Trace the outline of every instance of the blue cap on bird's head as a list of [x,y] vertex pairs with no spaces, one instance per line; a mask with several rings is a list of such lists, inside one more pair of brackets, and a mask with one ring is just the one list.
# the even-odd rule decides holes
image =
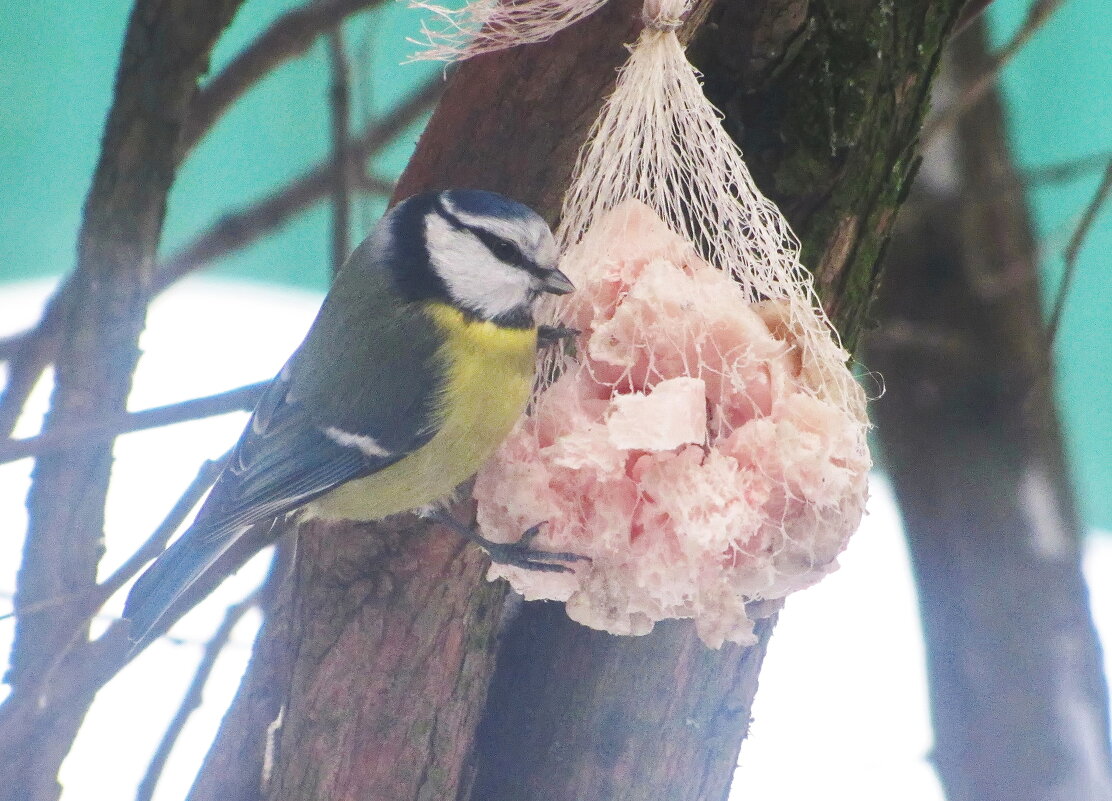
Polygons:
[[447,189],[433,195],[438,195],[443,202],[450,204],[463,213],[474,216],[507,220],[517,220],[529,224],[541,216],[527,206],[498,193],[484,190],[470,189]]

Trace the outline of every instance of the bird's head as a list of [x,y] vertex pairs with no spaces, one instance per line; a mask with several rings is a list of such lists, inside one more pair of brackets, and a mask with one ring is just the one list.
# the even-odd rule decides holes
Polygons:
[[533,304],[541,293],[564,294],[574,290],[571,282],[557,267],[558,249],[547,223],[531,209],[494,192],[455,189],[413,196],[397,205],[384,220],[383,233],[389,240],[384,244],[391,256],[387,259],[403,292],[412,300],[442,300],[482,319],[505,325],[524,327],[533,325]]

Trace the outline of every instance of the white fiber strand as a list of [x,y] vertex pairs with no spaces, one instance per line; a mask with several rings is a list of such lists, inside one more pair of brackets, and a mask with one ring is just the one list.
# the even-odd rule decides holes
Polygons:
[[865,421],[861,390],[845,366],[848,358],[818,301],[810,277],[799,261],[799,245],[782,214],[755,186],[739,150],[721,126],[719,112],[706,100],[697,77],[674,33],[645,30],[619,74],[615,91],[604,107],[575,169],[575,180],[566,195],[557,236],[562,247],[571,249],[596,220],[628,199],[646,203],[667,225],[690,241],[703,259],[734,277],[750,301],[781,300],[788,304],[787,324],[804,347],[820,357],[812,361],[824,374],[815,378],[838,396],[840,405]]
[[433,14],[433,21],[422,24],[420,39],[413,41],[424,49],[415,56],[415,60],[455,61],[524,44],[533,44],[547,40],[563,29],[590,15],[605,4],[606,0],[476,0],[458,9],[452,9],[422,0],[413,0],[411,7],[425,10]]

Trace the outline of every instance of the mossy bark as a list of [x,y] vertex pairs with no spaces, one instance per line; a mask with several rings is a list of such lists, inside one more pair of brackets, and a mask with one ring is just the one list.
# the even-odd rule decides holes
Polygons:
[[[761,625],[758,646],[709,651],[684,621],[665,624],[643,639],[614,638],[571,624],[557,604],[525,604],[505,630],[501,652],[495,635],[505,590],[483,584],[483,557],[443,533],[402,521],[397,526],[335,527],[303,549],[296,594],[266,624],[251,670],[191,799],[330,798],[509,800],[595,798],[677,799],[725,797],[744,731],[772,621]],[[691,53],[706,77],[708,94],[724,109],[760,184],[786,210],[819,277],[821,291],[847,342],[854,342],[875,289],[880,252],[915,164],[915,141],[940,53],[960,0],[893,2],[703,2],[685,34],[698,33]],[[549,42],[472,60],[458,68],[401,183],[399,194],[435,187],[470,186],[503,191],[534,206],[554,221],[575,155],[639,26],[639,2],[614,0],[598,14]],[[364,573],[393,588],[387,595],[349,596],[339,607],[324,588],[337,584],[339,564],[352,581]],[[270,754],[278,754],[266,788],[238,784],[232,772],[258,774],[270,731]],[[490,687],[497,653],[498,672],[477,747],[473,731]],[[405,682],[405,693],[381,692],[391,682]],[[429,594],[420,589],[446,582],[452,586]],[[450,658],[436,659],[436,649],[450,645]],[[375,632],[395,631],[388,644]]]

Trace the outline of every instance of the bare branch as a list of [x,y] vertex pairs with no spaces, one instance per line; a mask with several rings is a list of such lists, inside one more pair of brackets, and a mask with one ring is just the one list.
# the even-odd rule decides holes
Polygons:
[[76,425],[52,430],[36,436],[17,440],[0,441],[0,464],[28,457],[35,457],[72,447],[75,443],[84,444],[110,440],[119,435],[238,411],[251,410],[269,383],[265,380],[224,392],[125,414],[99,421],[92,425]]
[[1063,4],[1066,0],[1039,0],[1032,5],[1022,26],[1009,41],[995,52],[990,66],[978,77],[965,86],[960,97],[950,106],[924,125],[921,135],[922,148],[928,147],[938,135],[949,129],[972,107],[982,100],[995,83],[1000,73]]
[[1102,171],[1112,158],[1112,151],[1106,151],[1028,169],[1022,172],[1023,183],[1030,185],[1044,185],[1069,182],[1094,172]]
[[239,98],[274,68],[304,53],[320,35],[334,28],[347,16],[381,4],[384,0],[318,0],[292,10],[277,20],[199,91],[191,104],[189,117],[183,132],[181,155],[187,154]]
[[330,65],[332,78],[330,97],[332,149],[332,226],[331,255],[333,276],[339,271],[347,257],[350,248],[351,194],[352,187],[349,148],[349,135],[351,114],[349,68],[342,29],[338,26],[329,36]]
[[[83,619],[93,616],[108,599],[138,573],[141,568],[164,550],[167,542],[215,480],[230,454],[230,451],[218,459],[205,461],[192,481],[160,524],[140,548],[111,575],[83,597],[77,607],[76,617]],[[78,601],[80,597],[70,594],[19,607],[12,615],[25,616]]]
[[98,603],[97,608],[139,572],[145,564],[155,558],[164,550],[169,539],[180,527],[186,518],[217,478],[231,454],[230,450],[216,460],[206,460],[199,469],[195,477],[160,524],[140,548],[111,575],[97,586]]
[[62,310],[72,292],[72,282],[67,280],[51,299],[35,327],[23,333],[5,340],[4,346],[8,363],[8,373],[3,392],[0,396],[0,437],[9,437],[22,414],[32,390],[42,375],[46,365],[52,361],[57,345],[57,337],[61,324]]
[[1064,269],[1063,276],[1056,295],[1053,310],[1047,326],[1047,337],[1049,345],[1054,342],[1059,329],[1067,297],[1075,275],[1078,258],[1089,232],[1112,191],[1112,159],[1107,165],[1102,179],[1094,195],[1085,209],[1064,251]]
[[992,4],[993,0],[966,0],[956,23],[954,33],[955,36],[961,33],[984,12]]
[[[167,199],[177,165],[175,156],[198,78],[207,66],[214,43],[243,0],[184,0],[172,3],[136,0],[129,17],[98,160],[87,195],[77,242],[76,267],[67,282],[66,300],[57,299],[61,316],[54,358],[55,380],[46,431],[61,429],[124,412],[139,351],[138,342],[150,300],[149,279],[163,225]],[[113,462],[110,442],[73,447],[37,461],[27,502],[28,524],[16,592],[18,608],[71,592],[88,593],[96,587],[96,570],[103,551],[104,506]],[[0,749],[0,798],[27,801],[52,801],[58,797],[57,772],[87,712],[91,695],[47,714],[41,693],[28,691],[48,676],[59,692],[75,685],[75,662],[58,660],[88,633],[88,620],[75,621],[69,609],[53,609],[17,619],[8,681],[12,691],[7,700],[28,710],[23,726],[5,733],[10,737]]]
[[[330,186],[331,168],[328,163],[322,163],[302,174],[271,195],[249,207],[225,216],[157,268],[155,279],[156,291],[161,291],[178,279],[221,256],[246,246],[279,227],[327,195]],[[363,164],[415,122],[434,105],[441,92],[440,79],[434,79],[397,106],[389,115],[372,125],[350,143],[350,156],[352,164]]]
[[[270,196],[245,209],[223,217],[191,243],[156,268],[153,293],[161,292],[185,275],[207,265],[217,258],[246,246],[279,227],[324,197],[328,192],[329,174],[327,165],[321,164],[298,177]],[[62,285],[51,300],[38,324],[28,331],[0,342],[0,348],[9,360],[8,379],[0,399],[0,437],[10,436],[32,389],[55,354],[62,309],[73,293],[68,283]],[[393,185],[386,180],[365,174],[365,163],[414,123],[435,104],[442,90],[440,79],[433,79],[396,107],[389,115],[372,125],[350,143],[350,163],[361,167],[353,176],[353,189],[387,196],[393,191]]]
[[191,715],[202,703],[204,689],[218,658],[228,643],[235,627],[245,614],[259,603],[259,590],[241,601],[227,608],[223,621],[206,644],[199,664],[192,680],[173,719],[165,731],[157,749],[139,785],[136,795],[136,801],[150,801],[172,750]]
[[362,170],[352,175],[352,185],[354,190],[368,194],[376,195],[384,197],[390,197],[394,190],[394,182],[382,177],[371,174],[366,170]]

